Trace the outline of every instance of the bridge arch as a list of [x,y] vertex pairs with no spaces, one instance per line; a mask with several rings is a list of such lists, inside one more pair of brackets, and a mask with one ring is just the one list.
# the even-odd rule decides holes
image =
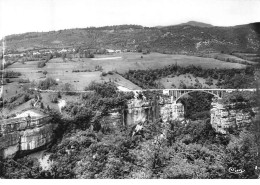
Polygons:
[[[206,90],[202,89],[204,90],[198,89],[191,89],[193,90],[189,90],[185,91],[184,89],[184,93],[182,93],[178,96],[176,97],[175,102],[176,102],[184,96],[190,93],[197,92],[201,92],[205,93],[210,94],[219,99],[223,98],[221,97],[223,92],[218,91],[217,90],[215,95],[214,93],[212,90],[208,90],[204,89]],[[182,89],[181,91],[183,91]]]

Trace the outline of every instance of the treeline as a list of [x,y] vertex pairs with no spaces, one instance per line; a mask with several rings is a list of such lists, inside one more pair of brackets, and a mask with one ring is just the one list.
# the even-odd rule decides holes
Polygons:
[[[171,77],[178,76],[182,74],[191,74],[195,77],[200,77],[206,79],[211,78],[217,80],[216,85],[220,88],[255,88],[255,83],[254,74],[255,68],[254,66],[250,66],[243,69],[205,69],[199,66],[192,65],[185,67],[177,66],[179,65],[175,64],[159,69],[137,70],[130,70],[126,73],[121,75],[124,77],[139,86],[145,89],[151,88],[161,88],[160,84],[155,81],[165,77]],[[181,88],[186,88],[185,86]]]
[[48,54],[46,58],[45,60],[44,58],[44,60],[37,63],[37,67],[40,68],[42,68],[47,65],[45,64],[54,57],[53,56],[52,54]]
[[3,78],[16,78],[22,75],[21,74],[20,72],[10,71],[0,71],[0,75],[2,76],[3,74]]

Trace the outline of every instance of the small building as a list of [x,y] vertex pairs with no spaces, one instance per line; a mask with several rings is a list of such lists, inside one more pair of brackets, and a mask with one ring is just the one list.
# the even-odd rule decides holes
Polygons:
[[63,48],[62,50],[58,51],[58,53],[66,53],[67,51],[67,50]]
[[33,56],[37,56],[41,54],[40,52],[33,52]]
[[111,54],[116,52],[115,51],[115,50],[110,49],[106,49],[107,53]]

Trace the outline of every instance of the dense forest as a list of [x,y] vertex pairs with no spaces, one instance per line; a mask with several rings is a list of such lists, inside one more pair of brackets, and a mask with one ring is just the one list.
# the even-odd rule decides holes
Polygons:
[[[28,157],[0,160],[0,176],[3,178],[179,178],[257,178],[259,173],[255,168],[257,161],[257,139],[259,139],[259,117],[252,121],[251,126],[240,131],[231,133],[225,135],[217,134],[211,126],[210,121],[207,117],[198,120],[194,120],[189,123],[184,124],[177,121],[172,121],[167,124],[163,124],[160,119],[150,122],[146,122],[142,130],[133,135],[133,126],[121,125],[114,125],[108,122],[104,117],[111,110],[117,108],[122,109],[126,104],[127,100],[133,98],[133,93],[125,94],[118,92],[113,84],[107,83],[104,84],[92,83],[85,89],[95,91],[95,94],[82,94],[81,98],[82,104],[69,103],[64,110],[67,116],[62,115],[54,111],[48,112],[52,117],[52,122],[58,124],[55,134],[56,138],[46,151],[50,154],[51,165],[49,169],[42,169],[38,161]],[[255,96],[241,95],[236,94],[225,98],[225,101],[235,102],[238,99],[242,102],[246,101],[259,103]],[[236,174],[229,171],[231,167],[235,169],[243,169],[243,173]],[[162,132],[166,130],[165,137],[161,137]],[[207,103],[209,96],[205,101],[205,106]],[[150,93],[150,97],[154,96]]]

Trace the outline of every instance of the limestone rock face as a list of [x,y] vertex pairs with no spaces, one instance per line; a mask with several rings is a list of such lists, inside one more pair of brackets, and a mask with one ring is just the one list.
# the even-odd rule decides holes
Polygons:
[[14,132],[2,136],[1,138],[0,136],[0,156],[2,156],[4,158],[14,155],[15,153],[19,151],[19,146],[20,146],[19,142],[20,140],[20,136],[19,132]]
[[52,138],[52,133],[53,127],[52,129],[52,124],[47,124],[43,126],[38,128],[30,129],[20,132],[20,150],[32,150],[36,148],[38,148],[50,142]]
[[50,143],[53,137],[53,130],[55,126],[49,122],[50,118],[46,115],[41,115],[43,116],[22,117],[11,118],[11,119],[1,121],[0,126],[1,126],[0,147],[0,155],[4,158],[11,157],[15,155],[18,151],[22,151],[31,150],[38,148],[48,143]]
[[125,119],[124,118],[126,126],[127,125],[134,125],[140,122],[145,122],[146,120],[153,121],[159,118],[164,122],[166,122],[177,119],[182,118],[183,118],[184,111],[184,107],[181,103],[177,103],[174,101],[169,97],[160,97],[157,99],[152,100],[148,100],[144,97],[143,99],[138,99],[136,98],[130,101],[129,102],[126,110],[124,115]]
[[113,111],[108,114],[110,115],[105,116],[102,118],[103,120],[104,121],[110,125],[114,127],[120,126],[122,123],[122,114],[117,110],[113,110]]
[[[228,128],[233,127],[240,128],[245,127],[249,124],[250,124],[253,118],[250,114],[249,112],[244,112],[241,110],[227,110],[224,105],[221,104],[217,102],[212,102],[211,115],[211,124],[214,129],[219,133],[226,134]],[[255,112],[253,108],[252,110],[254,112]]]
[[145,99],[138,99],[137,98],[130,100],[128,103],[127,108],[124,113],[125,123],[123,124],[129,125],[136,124],[140,122],[144,122],[147,118],[149,109],[150,107],[149,102]]
[[162,120],[164,123],[169,121],[172,120],[173,116],[173,108],[172,104],[164,104],[166,105],[162,105],[160,109],[160,112]]

